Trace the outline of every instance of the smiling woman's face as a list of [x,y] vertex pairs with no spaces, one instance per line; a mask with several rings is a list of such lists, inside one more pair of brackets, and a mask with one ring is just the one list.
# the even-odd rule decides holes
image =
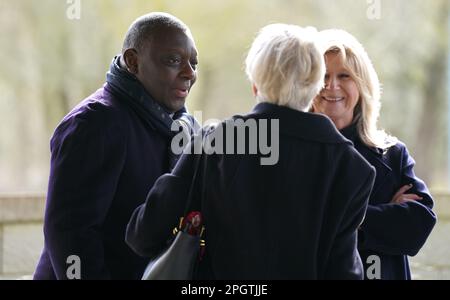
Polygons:
[[313,106],[314,112],[325,114],[332,120],[338,129],[342,129],[350,125],[353,120],[354,110],[360,98],[358,87],[350,72],[345,66],[342,56],[337,52],[328,52],[325,56],[326,69],[325,82],[325,86],[313,102]]

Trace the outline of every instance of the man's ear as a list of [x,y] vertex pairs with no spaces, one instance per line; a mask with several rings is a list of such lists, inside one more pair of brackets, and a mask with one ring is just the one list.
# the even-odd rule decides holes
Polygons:
[[130,48],[125,50],[122,57],[123,57],[124,62],[125,66],[124,66],[127,70],[129,72],[135,75],[138,73],[138,54],[136,50],[132,48]]
[[255,84],[252,84],[252,91],[254,96],[257,96],[258,91],[257,88]]

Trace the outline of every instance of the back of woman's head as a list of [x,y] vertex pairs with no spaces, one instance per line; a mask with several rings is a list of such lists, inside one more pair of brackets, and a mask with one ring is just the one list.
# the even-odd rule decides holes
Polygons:
[[317,45],[317,30],[311,27],[303,28],[294,25],[280,24],[273,24],[262,28],[253,43],[246,59],[246,72],[250,80],[255,86],[257,90],[256,99],[260,102],[268,102],[302,111],[307,111],[311,105],[312,100],[322,87],[325,70],[324,59]]

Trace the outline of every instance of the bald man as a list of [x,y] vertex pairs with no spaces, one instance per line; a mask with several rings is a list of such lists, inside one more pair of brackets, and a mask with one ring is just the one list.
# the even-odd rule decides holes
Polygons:
[[138,18],[130,27],[125,37],[121,54],[113,58],[105,85],[74,108],[58,125],[51,140],[51,165],[44,224],[45,245],[33,279],[140,279],[148,261],[137,256],[126,244],[124,240],[126,226],[134,209],[145,201],[146,195],[158,177],[172,169],[177,158],[171,150],[171,139],[178,133],[171,130],[173,120],[182,118],[193,133],[198,127],[194,119],[186,112],[185,101],[197,77],[197,50],[189,29],[183,22],[173,16],[163,13],[151,13]]

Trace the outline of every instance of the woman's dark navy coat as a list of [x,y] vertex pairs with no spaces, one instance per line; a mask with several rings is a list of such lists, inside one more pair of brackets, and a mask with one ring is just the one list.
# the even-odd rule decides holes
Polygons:
[[[411,275],[407,256],[415,256],[426,241],[436,222],[436,217],[432,210],[433,200],[428,189],[423,181],[416,176],[413,169],[415,162],[409,154],[405,145],[401,141],[384,152],[380,149],[370,148],[364,145],[358,137],[355,125],[343,129],[341,133],[354,142],[356,148],[376,170],[376,177],[373,189],[371,194],[365,219],[359,231],[358,239],[359,243],[358,247],[366,270],[365,274],[367,279],[368,272],[373,279],[376,274],[375,270],[371,268],[375,261],[369,256],[374,255],[379,257],[381,279],[411,279]],[[413,187],[406,192],[420,195],[424,200],[406,202],[401,204],[394,204],[390,203],[394,194],[403,186],[411,183]]]
[[[249,115],[234,118],[244,120],[279,119],[279,161],[274,165],[261,165],[260,154],[250,155],[184,155],[172,173],[164,175],[156,182],[145,203],[134,212],[127,229],[127,243],[140,255],[153,256],[159,253],[182,215],[193,179],[195,160],[201,158],[195,190],[195,196],[200,197],[204,188],[204,195],[201,199],[201,210],[204,215],[206,227],[206,251],[197,275],[200,279],[363,279],[362,266],[357,250],[357,230],[363,219],[375,175],[374,170],[337,130],[329,119],[321,115],[306,113],[267,103],[259,103]],[[217,127],[223,129],[225,122]]]

